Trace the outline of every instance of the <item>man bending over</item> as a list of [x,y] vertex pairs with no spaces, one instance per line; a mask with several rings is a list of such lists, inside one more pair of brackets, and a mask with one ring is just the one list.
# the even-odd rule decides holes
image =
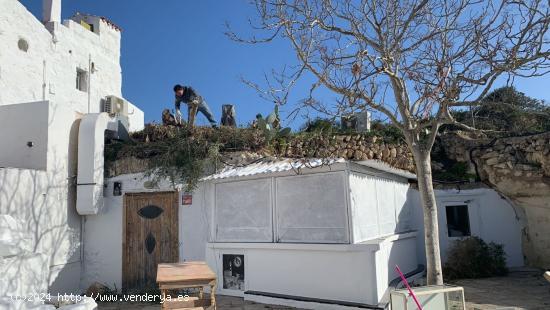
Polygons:
[[181,102],[187,104],[188,108],[188,118],[190,125],[194,125],[193,123],[194,117],[193,112],[196,113],[200,112],[207,118],[210,123],[212,127],[216,127],[216,122],[210,109],[205,100],[199,95],[194,91],[194,89],[188,86],[183,86],[178,84],[174,86],[175,98],[176,120],[180,125],[182,115],[180,109]]

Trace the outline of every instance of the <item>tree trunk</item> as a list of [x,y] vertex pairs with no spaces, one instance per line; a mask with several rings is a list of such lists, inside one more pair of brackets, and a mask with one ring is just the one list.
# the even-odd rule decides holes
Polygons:
[[431,159],[430,152],[416,149],[413,153],[416,165],[419,192],[423,209],[425,247],[427,264],[427,285],[443,285],[443,278],[439,239],[438,218],[437,206],[432,182]]
[[227,104],[222,106],[222,112],[221,125],[226,126],[232,127],[236,127],[236,117],[235,106],[233,105]]

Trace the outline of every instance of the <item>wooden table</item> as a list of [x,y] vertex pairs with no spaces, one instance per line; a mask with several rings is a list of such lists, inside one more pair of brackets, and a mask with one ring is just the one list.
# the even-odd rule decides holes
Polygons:
[[[164,302],[161,309],[205,309],[203,307],[210,307],[210,309],[216,309],[215,293],[217,285],[217,280],[216,275],[205,262],[197,261],[193,262],[189,262],[169,264],[159,264],[157,272],[157,282],[164,300],[166,300],[167,290],[190,288],[199,288],[199,298],[190,298],[184,301],[179,301],[175,300],[168,303]],[[210,286],[210,300],[203,300],[203,290],[204,286]]]

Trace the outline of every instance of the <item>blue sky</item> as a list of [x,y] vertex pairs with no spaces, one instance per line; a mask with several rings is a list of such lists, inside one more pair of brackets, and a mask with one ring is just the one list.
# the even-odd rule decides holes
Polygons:
[[[238,123],[245,124],[253,120],[257,113],[268,114],[274,105],[261,99],[255,91],[241,82],[241,78],[262,82],[264,73],[274,68],[279,69],[286,64],[294,64],[296,59],[287,43],[281,40],[269,44],[255,45],[239,44],[228,39],[224,34],[226,21],[230,22],[237,32],[250,33],[247,19],[255,17],[255,11],[248,0],[173,0],[151,1],[119,0],[64,0],[63,5],[63,18],[68,18],[78,11],[107,17],[122,28],[122,49],[123,93],[125,98],[144,110],[146,122],[159,121],[161,112],[166,107],[173,108],[173,85],[177,83],[193,86],[207,101],[219,121],[221,114],[221,104],[236,104]],[[516,87],[529,96],[550,101],[550,76],[516,81]],[[303,81],[292,93],[288,104],[293,104],[307,95],[310,83]],[[23,4],[37,16],[41,16],[41,0],[21,0]],[[302,117],[293,120],[287,119],[284,123],[297,129],[304,121]],[[329,103],[336,97],[324,91],[321,99]],[[291,110],[292,105],[281,108],[283,117]],[[199,125],[207,123],[203,116],[198,116]]]

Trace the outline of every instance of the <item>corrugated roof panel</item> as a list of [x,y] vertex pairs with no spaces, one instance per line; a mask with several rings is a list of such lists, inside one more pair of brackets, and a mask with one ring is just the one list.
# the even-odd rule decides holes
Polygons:
[[325,165],[331,165],[337,163],[343,163],[346,161],[342,159],[309,159],[305,160],[287,159],[280,159],[282,160],[271,161],[273,160],[254,163],[243,167],[226,167],[219,172],[206,177],[201,180],[225,179],[225,178],[249,176],[253,175],[273,173],[308,168],[315,168]]
[[[269,160],[262,161],[241,167],[227,167],[216,173],[201,179],[204,180],[208,180],[223,179],[235,177],[240,177],[281,172],[309,168],[314,168],[340,163],[345,163],[347,160],[341,159],[307,159],[303,160],[291,159]],[[416,177],[413,173],[392,167],[386,163],[376,160],[365,160],[367,161],[354,162],[354,163],[382,171],[409,179],[416,179]]]

